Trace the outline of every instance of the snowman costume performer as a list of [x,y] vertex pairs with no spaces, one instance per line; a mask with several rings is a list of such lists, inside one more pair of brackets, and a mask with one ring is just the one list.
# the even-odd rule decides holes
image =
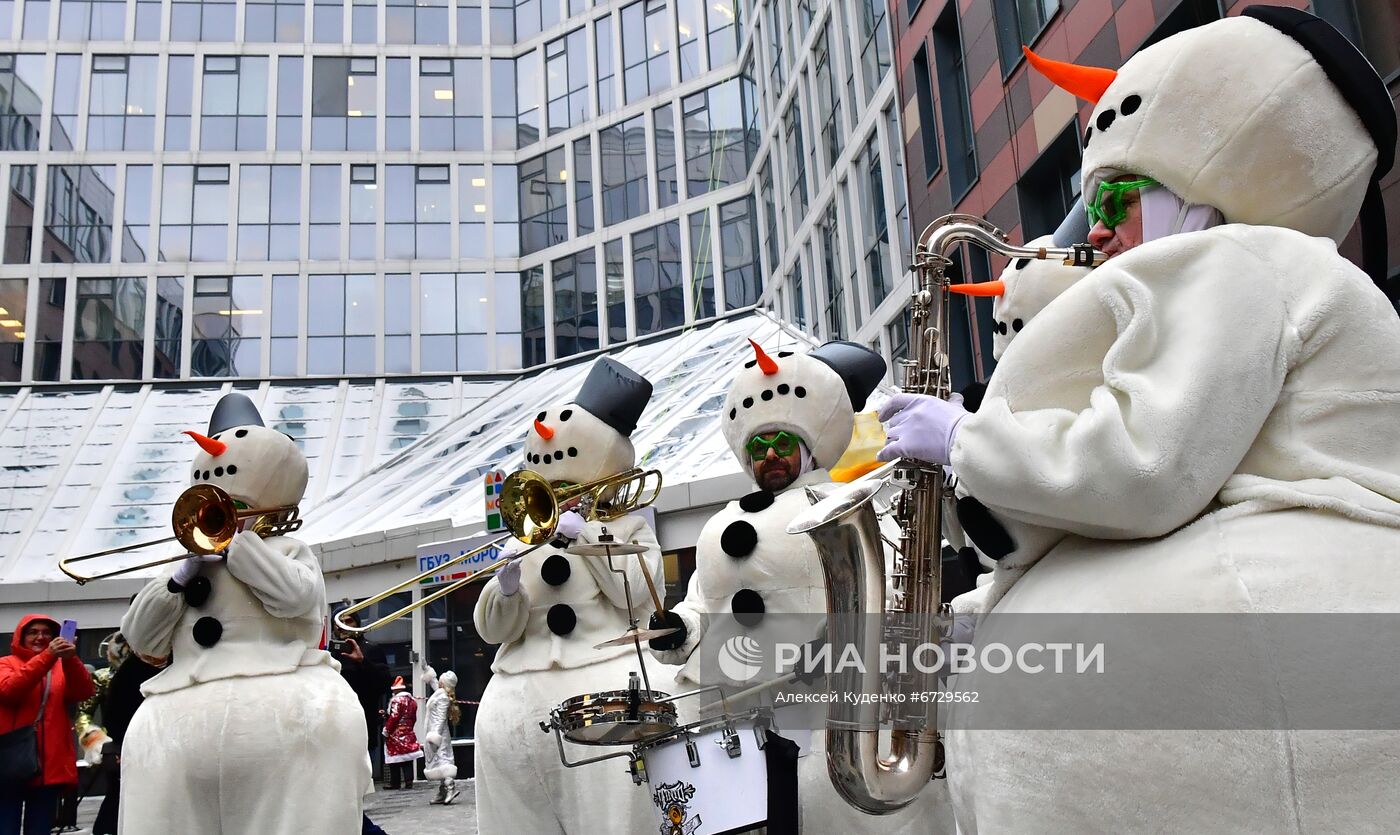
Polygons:
[[[630,673],[639,669],[635,646],[593,647],[621,635],[630,627],[623,577],[609,569],[607,558],[570,555],[562,543],[544,545],[500,570],[484,587],[475,610],[475,626],[485,641],[500,644],[476,719],[476,781],[479,825],[483,835],[520,832],[561,833],[641,832],[651,816],[648,796],[617,770],[604,767],[567,768],[561,763],[554,734],[541,733],[540,725],[563,700],[588,693],[626,689]],[[594,365],[573,402],[539,412],[527,434],[524,465],[554,483],[583,484],[633,468],[636,455],[630,437],[652,393],[651,383],[625,366],[605,356]],[[644,558],[653,578],[664,577],[657,535],[639,513],[603,524],[570,511],[560,514],[559,533],[564,537],[594,544],[605,529],[618,541],[646,546],[644,555],[613,557],[613,567],[626,571],[636,615],[644,623],[652,608],[640,562]]]
[[[188,558],[151,582],[136,596],[120,627],[133,650],[146,657],[172,657],[169,666],[141,686],[146,699],[129,726],[123,747],[120,830],[128,835],[140,833],[321,833],[336,835],[359,830],[363,795],[372,789],[362,710],[331,656],[321,648],[326,607],[322,570],[308,545],[285,535],[268,538],[245,529],[234,536],[225,555]],[[188,432],[200,448],[193,463],[192,481],[217,485],[244,507],[276,507],[300,503],[308,478],[306,459],[291,438],[265,426],[253,403],[242,394],[230,393],[217,402],[206,435]]]
[[[696,565],[685,600],[651,626],[681,627],[680,632],[652,640],[651,647],[660,662],[682,666],[676,674],[676,692],[717,684],[731,694],[757,681],[714,680],[716,651],[696,650],[713,624],[717,636],[733,634],[730,619],[749,632],[761,631],[764,614],[826,614],[827,601],[824,574],[815,545],[808,535],[790,536],[785,529],[794,516],[812,505],[805,488],[823,489],[833,485],[827,468],[839,460],[851,440],[855,415],[885,376],[886,366],[879,354],[854,343],[834,340],[803,355],[782,351],[771,357],[753,342],[754,356],[736,376],[720,412],[725,440],[745,471],[752,474],[755,460],[748,447],[757,435],[784,431],[802,439],[802,473],[777,493],[759,489],[729,503],[706,523],[696,544]],[[783,721],[794,713],[781,707],[775,712],[776,735],[764,751],[769,759],[769,832],[836,833],[859,832],[926,833],[940,831],[930,819],[931,808],[919,800],[897,813],[879,818],[863,814],[840,798],[828,777],[824,733],[810,731],[811,711],[802,711],[801,727],[783,728]],[[796,797],[775,790],[781,771],[792,768],[791,757],[796,756]],[[698,720],[699,700],[689,699],[678,703],[682,722]]]
[[[1385,612],[1400,598],[1400,320],[1383,290],[1385,254],[1378,182],[1390,168],[1396,138],[1394,112],[1384,86],[1364,58],[1328,24],[1297,10],[1256,6],[1143,49],[1115,73],[1032,58],[1054,82],[1096,103],[1084,155],[1084,195],[1121,176],[1151,178],[1184,206],[1218,210],[1224,224],[1151,238],[1144,194],[1144,243],[1118,255],[1064,292],[1009,347],[976,414],[930,398],[898,397],[881,416],[890,427],[891,446],[881,453],[950,463],[990,516],[1053,530],[1057,535],[1012,543],[981,606],[1002,612]],[[1200,831],[1379,832],[1400,819],[1396,733],[1292,730],[1144,731],[964,731],[950,743],[948,768],[961,832]],[[1284,693],[1261,654],[1254,689],[1222,690],[1222,698],[1280,711]],[[1366,273],[1339,256],[1336,248],[1360,214]],[[955,705],[950,723],[975,728],[978,705]],[[988,675],[958,685],[991,696],[996,686]]]

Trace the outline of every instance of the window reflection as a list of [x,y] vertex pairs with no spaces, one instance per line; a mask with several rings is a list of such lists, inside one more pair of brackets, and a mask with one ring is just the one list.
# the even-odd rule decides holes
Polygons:
[[756,146],[749,143],[749,124],[745,118],[744,97],[741,80],[736,78],[714,86],[682,100],[686,162],[687,196],[694,197],[744,180]]
[[59,40],[124,40],[126,0],[64,0],[60,5]]
[[568,235],[566,183],[568,175],[565,160],[565,151],[562,147],[522,163],[519,168],[519,182],[521,221],[520,230],[522,254],[529,254],[565,241]]
[[189,151],[190,145],[194,72],[194,60],[192,56],[171,55],[168,64],[165,130],[165,151]]
[[227,261],[228,211],[228,165],[174,166],[163,166],[160,243],[161,261]]
[[307,340],[307,373],[314,375],[341,374],[375,374],[375,320],[378,309],[374,274],[358,275],[308,275]]
[[411,145],[411,89],[410,58],[387,58],[385,80],[386,88],[386,135],[385,146],[386,150],[409,150]]
[[705,6],[708,34],[709,56],[709,65],[713,70],[736,59],[743,29],[739,3],[735,0],[708,0]]
[[517,166],[509,165],[493,165],[491,177],[492,200],[491,205],[494,254],[498,257],[516,257],[519,253],[519,235],[518,224],[520,218],[517,187],[518,181]]
[[516,116],[516,62],[511,59],[493,59],[490,61],[492,102],[492,116],[491,127],[493,148],[500,150],[515,149],[517,145]]
[[0,150],[16,150],[27,151],[38,150],[39,128],[43,103],[41,96],[45,86],[45,56],[37,54],[0,55],[0,100],[6,104],[0,111]]
[[202,115],[200,147],[205,150],[264,150],[266,145],[267,83],[267,57],[205,56],[201,108]]
[[316,260],[337,260],[341,257],[340,234],[341,165],[312,165],[311,169],[309,225],[309,258]]
[[155,130],[157,56],[94,55],[90,82],[87,150],[152,150]]
[[584,235],[592,232],[595,226],[592,167],[592,145],[589,136],[574,141],[574,162],[572,173],[575,185],[575,210],[578,235]]
[[266,328],[267,312],[264,308],[263,289],[264,285],[262,276],[196,276],[194,280],[193,325],[191,355],[191,375],[213,377],[255,377],[261,375],[261,338]]
[[588,79],[585,29],[580,28],[546,46],[546,71],[549,131],[551,135],[573,126],[581,124],[591,116],[588,100]]
[[834,198],[819,221],[818,245],[821,250],[822,266],[825,282],[827,300],[825,322],[828,339],[844,339],[846,335],[844,305],[844,286],[840,264],[840,239]]
[[759,271],[759,258],[757,246],[757,228],[754,216],[754,202],[751,196],[720,205],[719,210],[726,310],[731,310],[755,304],[762,292],[763,284]]
[[701,37],[704,33],[702,29],[702,20],[705,13],[705,0],[677,0],[677,40],[680,63],[681,81],[688,81],[698,76],[703,70]]
[[60,380],[63,345],[64,313],[67,306],[67,278],[41,278],[36,321],[34,379],[44,381],[56,381]]
[[185,278],[176,276],[164,276],[157,279],[155,303],[156,307],[153,352],[153,376],[159,379],[179,378],[182,374],[184,312],[186,308],[185,297]]
[[387,196],[385,258],[443,259],[450,256],[450,169],[446,166],[387,166],[388,190]]
[[681,260],[678,221],[673,221],[633,234],[633,262],[634,306],[636,317],[636,332],[639,336],[684,324],[684,306],[681,274]]
[[121,245],[121,261],[128,263],[143,263],[147,261],[150,238],[150,212],[153,165],[128,165],[126,171],[124,209],[124,229]]
[[91,278],[77,279],[77,310],[75,315],[71,379],[141,379],[142,373],[146,278],[125,277],[121,278]]
[[52,114],[49,145],[50,150],[62,151],[77,150],[77,117],[79,105],[79,94],[81,55],[58,55],[55,60],[54,81],[52,96]]
[[34,206],[36,184],[36,165],[11,165],[4,245],[4,264],[29,264],[33,238]]
[[456,6],[457,24],[457,44],[462,45],[479,45],[483,43],[482,8],[481,0],[457,0]]
[[407,274],[387,274],[384,280],[384,330],[385,336],[383,372],[387,374],[412,372],[411,352],[412,288],[411,276]]
[[278,376],[298,376],[300,372],[298,360],[298,336],[300,331],[299,300],[300,289],[298,275],[274,275],[272,283],[271,340],[270,374]]
[[374,260],[377,256],[378,235],[376,231],[378,219],[378,206],[381,193],[378,183],[378,173],[375,165],[351,165],[350,170],[350,258],[354,260]]
[[250,42],[302,43],[303,38],[305,1],[301,0],[247,0],[245,7],[245,27],[244,40]]
[[520,273],[520,290],[523,320],[522,347],[522,362],[525,368],[545,363],[547,359],[545,315],[544,304],[545,291],[543,267],[536,267]]
[[643,114],[604,129],[600,133],[600,142],[602,169],[602,194],[604,225],[610,225],[638,216],[648,210],[645,130]]
[[668,103],[653,110],[654,127],[653,131],[656,150],[656,173],[658,184],[658,209],[673,205],[677,202],[679,192],[677,174],[675,130],[672,104]]
[[597,111],[599,116],[607,114],[617,106],[617,96],[616,57],[613,47],[612,16],[606,16],[597,20],[595,28],[595,47],[597,66]]
[[49,166],[45,235],[42,247],[41,260],[48,263],[103,263],[111,260],[111,227],[114,205],[115,166]]
[[420,276],[420,370],[427,372],[482,370],[490,367],[488,332],[493,312],[492,287],[484,273],[425,273]]
[[234,41],[235,3],[231,0],[173,0],[171,5],[170,40],[191,42],[206,41]]
[[312,40],[316,43],[330,43],[335,44],[342,43],[345,39],[343,35],[343,14],[344,4],[343,0],[314,0],[312,30]]
[[451,59],[423,58],[421,62],[419,82],[419,149],[424,150],[442,150],[479,151],[484,149],[483,120],[482,59]]
[[459,177],[459,249],[463,258],[484,258],[486,253],[486,225],[488,214],[486,167],[481,165],[462,165],[458,167]]
[[275,146],[277,150],[301,150],[302,120],[303,59],[299,56],[280,56],[278,62]]
[[0,279],[0,382],[18,382],[21,378],[21,370],[25,337],[28,285],[28,280],[23,278]]
[[259,261],[297,260],[299,256],[300,185],[300,165],[242,165],[240,169],[238,247],[238,259]]
[[540,139],[540,106],[538,82],[540,73],[540,50],[533,50],[515,60],[515,72],[517,83],[517,148],[526,148]]
[[786,136],[786,152],[785,156],[789,194],[787,203],[789,224],[789,232],[795,233],[797,227],[805,217],[808,207],[808,192],[806,172],[808,166],[804,150],[804,132],[798,99],[794,97],[790,102],[784,118],[784,128]]
[[672,37],[672,30],[666,0],[641,0],[621,10],[623,57],[623,74],[626,102],[631,103],[647,96],[662,92],[671,86],[669,55]]
[[690,267],[690,281],[693,299],[691,313],[692,321],[715,316],[712,228],[712,213],[709,209],[689,215],[689,227],[691,256]]
[[598,318],[597,267],[594,250],[590,248],[552,263],[552,272],[556,358],[560,358],[599,348]]
[[378,82],[375,57],[353,58],[315,56],[313,60],[312,93],[312,149],[317,150],[374,150],[376,103]]
[[606,243],[604,247],[604,259],[608,337],[609,343],[614,344],[627,340],[626,294],[624,270],[623,240],[614,240]]
[[385,42],[392,44],[446,44],[448,32],[448,12],[446,0],[387,0]]

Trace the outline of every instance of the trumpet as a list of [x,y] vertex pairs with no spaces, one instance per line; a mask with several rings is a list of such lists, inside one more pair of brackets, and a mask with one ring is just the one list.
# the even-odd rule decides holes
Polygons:
[[514,556],[523,557],[552,540],[562,512],[573,509],[589,520],[607,522],[653,504],[661,491],[662,477],[659,470],[632,469],[584,484],[556,487],[538,473],[528,470],[515,471],[505,479],[501,490],[500,507],[508,532],[470,551],[438,565],[338,612],[335,616],[335,625],[346,633],[358,635],[377,629],[428,605],[480,579],[487,578],[510,561],[501,560],[442,587],[412,603],[363,626],[349,626],[344,621],[345,617],[363,610],[414,586],[454,565],[467,561],[515,537],[531,547]]
[[[256,519],[251,530],[262,537],[281,536],[297,530],[303,524],[296,505],[262,508],[240,509],[226,491],[212,484],[199,484],[187,488],[177,499],[172,510],[172,536],[142,542],[60,560],[59,569],[81,586],[92,580],[107,578],[225,550],[245,519]],[[175,540],[188,552],[96,574],[82,574],[70,568],[74,564]]]

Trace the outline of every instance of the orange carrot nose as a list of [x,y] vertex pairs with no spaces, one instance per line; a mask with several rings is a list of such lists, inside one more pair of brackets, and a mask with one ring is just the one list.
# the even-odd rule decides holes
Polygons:
[[779,368],[776,362],[766,354],[760,346],[753,340],[748,339],[755,352],[757,363],[764,375],[769,376],[778,373]]
[[1032,66],[1055,85],[1078,97],[1096,104],[1110,85],[1116,78],[1116,71],[1104,68],[1086,66],[1043,58],[1024,45],[1023,51]]
[[534,422],[534,428],[541,438],[547,441],[553,438],[555,430],[554,430],[537,419]]
[[994,281],[949,285],[948,290],[952,292],[967,296],[978,297],[999,297],[1005,294],[1005,285],[1003,281],[996,280]]
[[223,442],[193,431],[185,431],[183,434],[190,436],[204,451],[212,456],[217,457],[224,453],[227,449],[227,444]]

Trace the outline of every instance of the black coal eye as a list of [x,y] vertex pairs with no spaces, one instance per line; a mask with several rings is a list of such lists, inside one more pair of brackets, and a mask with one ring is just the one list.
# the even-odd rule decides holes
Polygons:
[[213,436],[212,435],[212,440],[216,440],[216,441],[220,439],[223,433],[221,433]]
[[793,352],[789,351],[780,351],[777,356],[780,358],[784,358],[788,357],[793,356]]
[[789,393],[790,389],[789,385],[785,383],[777,385],[777,390],[778,394],[782,395],[786,395]]
[[1116,111],[1111,108],[1099,114],[1096,120],[1096,125],[1099,131],[1107,131],[1116,118]]
[[566,409],[561,412],[559,419],[561,422],[569,420],[572,414],[572,409]]
[[1026,268],[1030,263],[1031,258],[1021,258],[1016,260],[1015,265],[1016,269],[1020,270]]
[[235,431],[235,438],[241,438],[245,437],[249,434],[247,429],[239,429]]
[[572,458],[578,456],[578,450],[574,447],[570,447],[568,450],[568,456]]
[[1012,329],[1017,332],[1021,331],[1024,325],[1023,320],[1019,318],[1015,318],[1012,323]]
[[236,465],[229,465],[226,470],[227,474],[231,476],[237,474],[237,469]]
[[773,396],[773,391],[766,389],[760,395],[762,400],[766,401],[770,401]]
[[203,475],[202,476],[203,480],[207,480],[206,481],[210,479],[210,471],[203,471]]
[[807,392],[803,386],[797,386],[794,391],[796,397],[800,398],[804,398]]
[[542,411],[537,415],[536,420],[542,423],[546,420],[547,413]]
[[1089,126],[1086,130],[1083,141],[1083,143],[1086,147],[1088,145],[1091,139],[1093,132],[1093,127]]
[[1142,100],[1139,95],[1134,94],[1126,97],[1120,105],[1120,109],[1123,115],[1127,116],[1132,114],[1140,107]]
[[744,408],[748,409],[752,407],[754,403],[753,397],[747,397],[742,401]]
[[744,363],[744,368],[746,369],[751,368],[755,366],[757,361],[756,360],[750,360]]
[[224,471],[223,467],[216,467],[213,474],[217,477],[221,477],[224,475]]

